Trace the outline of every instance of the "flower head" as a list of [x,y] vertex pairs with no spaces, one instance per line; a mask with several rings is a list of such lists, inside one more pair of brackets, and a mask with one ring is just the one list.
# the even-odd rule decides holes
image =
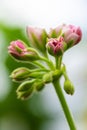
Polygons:
[[31,47],[32,46],[36,48],[40,51],[45,53],[46,49],[45,44],[46,46],[46,42],[47,34],[45,30],[46,29],[37,28],[31,27],[27,27],[27,34],[31,43]]
[[82,32],[80,28],[81,27],[77,27],[73,25],[69,25],[63,24],[61,25],[59,25],[59,26],[55,28],[50,30],[49,37],[56,38],[61,37],[59,36],[63,36],[63,37],[65,41],[68,45],[68,47],[70,47],[77,44],[78,43],[79,43],[82,37]]
[[8,51],[11,55],[12,56],[16,59],[18,60],[27,61],[32,61],[30,60],[34,61],[32,60],[38,60],[39,58],[39,56],[36,50],[27,46],[23,41],[19,40],[15,41],[13,41],[11,42],[9,48],[8,46]]

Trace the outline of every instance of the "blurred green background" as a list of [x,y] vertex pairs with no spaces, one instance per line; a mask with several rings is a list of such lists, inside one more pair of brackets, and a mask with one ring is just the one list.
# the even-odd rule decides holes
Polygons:
[[[74,95],[75,96],[69,96],[65,94],[66,99],[74,116],[78,129],[79,130],[86,130],[87,128],[87,100],[86,102],[87,94],[87,39],[87,18],[85,15],[87,2],[84,0],[71,1],[67,0],[66,1],[67,6],[62,8],[61,14],[60,12],[58,12],[64,4],[64,0],[59,1],[55,0],[50,2],[51,1],[47,0],[43,2],[43,1],[38,0],[35,4],[35,1],[25,0],[18,1],[18,0],[13,1],[9,0],[2,0],[0,4],[0,130],[61,130],[67,130],[69,129],[63,113],[60,104],[57,99],[54,89],[51,84],[45,87],[45,89],[40,93],[36,93],[28,100],[22,101],[18,99],[17,100],[16,91],[18,84],[12,82],[10,78],[9,77],[10,73],[16,68],[20,66],[27,66],[27,65],[23,63],[21,64],[16,62],[8,55],[7,48],[9,44],[12,40],[20,39],[24,41],[28,44],[29,44],[29,42],[26,33],[26,26],[29,25],[45,27],[48,31],[49,26],[57,26],[58,23],[65,23],[75,24],[81,26],[83,33],[83,38],[80,44],[72,48],[64,54],[63,62],[66,64],[68,73],[70,78],[75,86],[76,91]],[[59,10],[55,5],[59,5],[60,4]],[[50,3],[49,9],[48,11],[48,7],[49,3]],[[62,85],[63,80],[62,78],[61,83]],[[70,6],[73,5],[72,7]],[[81,15],[80,13],[81,10]]]

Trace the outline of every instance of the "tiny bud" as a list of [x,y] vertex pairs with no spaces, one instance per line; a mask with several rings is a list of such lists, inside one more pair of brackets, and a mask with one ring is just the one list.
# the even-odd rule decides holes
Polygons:
[[21,84],[18,88],[16,92],[17,92],[17,94],[18,98],[25,99],[31,96],[34,90],[33,83],[34,85],[35,80],[29,80],[31,81],[26,81]]
[[73,95],[75,90],[74,91],[74,87],[70,80],[65,80],[64,85],[64,89],[67,94]]
[[31,27],[27,27],[27,34],[31,43],[31,46],[36,48],[40,51],[44,53],[46,50],[46,46],[45,48],[46,42],[47,34],[45,30],[46,29],[37,28]]
[[32,71],[27,68],[23,67],[19,68],[18,68],[13,71],[10,76],[14,81],[22,81],[30,77],[29,76],[30,72]]

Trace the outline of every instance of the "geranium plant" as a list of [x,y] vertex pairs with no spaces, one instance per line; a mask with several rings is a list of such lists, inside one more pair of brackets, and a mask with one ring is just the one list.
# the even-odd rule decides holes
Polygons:
[[[14,70],[13,71],[10,76],[14,82],[19,82],[20,84],[17,89],[17,97],[21,99],[26,99],[32,96],[36,91],[38,92],[44,89],[46,84],[51,83],[52,83],[56,91],[57,95],[59,99],[64,112],[66,118],[70,128],[70,130],[76,130],[76,127],[73,118],[66,101],[63,93],[62,88],[60,84],[60,80],[63,75],[64,79],[64,84],[63,88],[67,94],[72,95],[73,95],[75,90],[74,87],[67,74],[66,67],[64,63],[62,63],[62,59],[65,52],[66,51],[72,47],[79,43],[82,37],[82,32],[80,28],[73,25],[69,25],[63,24],[64,25],[60,25],[52,30],[51,28],[48,34],[45,29],[31,27],[27,27],[27,34],[30,41],[30,46],[27,45],[27,44],[20,40],[16,40],[11,42],[9,48],[8,46],[8,51],[11,56],[18,62],[25,62],[26,64],[31,63],[34,67],[34,69],[27,68],[25,67],[21,67]],[[53,61],[49,58],[52,56],[53,56],[55,60]]]

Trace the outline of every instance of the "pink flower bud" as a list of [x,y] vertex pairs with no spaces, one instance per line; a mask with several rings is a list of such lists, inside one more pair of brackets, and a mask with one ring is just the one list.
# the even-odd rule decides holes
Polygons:
[[46,49],[46,45],[45,47],[46,43],[47,34],[45,30],[45,29],[38,28],[28,27],[27,28],[27,34],[31,43],[31,47],[32,46],[36,48],[40,51],[45,53]]
[[82,37],[82,32],[80,28],[81,27],[76,27],[73,25],[67,25],[63,27],[62,32],[63,33],[65,42],[68,44],[72,41],[72,45],[74,45],[80,42],[80,41]]
[[39,56],[37,52],[35,52],[37,51],[32,48],[29,48],[23,41],[19,40],[16,41],[13,41],[11,42],[9,48],[8,46],[8,51],[11,55],[12,56],[16,59],[18,60],[25,61],[29,61],[38,60],[39,58]]
[[58,38],[60,39],[52,38],[48,39],[47,45],[46,46],[48,50],[49,53],[54,56],[58,55],[62,55],[64,51],[64,41],[63,37]]

